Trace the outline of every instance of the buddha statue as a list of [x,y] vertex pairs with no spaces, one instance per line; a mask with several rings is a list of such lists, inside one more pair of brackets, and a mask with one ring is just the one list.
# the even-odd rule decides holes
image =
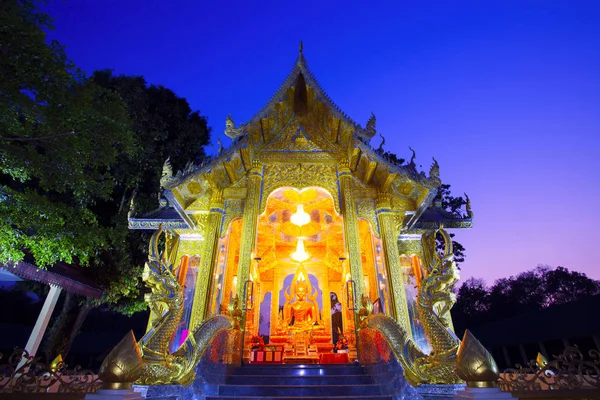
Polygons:
[[317,321],[318,315],[315,306],[310,302],[306,301],[306,298],[308,287],[305,282],[298,282],[296,285],[296,300],[293,302],[286,305],[288,306],[284,310],[284,316],[287,328],[294,330],[307,330]]
[[312,287],[308,279],[308,274],[302,265],[300,264],[290,285],[284,291],[286,299],[283,309],[283,314],[280,318],[282,323],[283,330],[288,332],[315,331],[323,330],[323,325],[319,313],[317,303],[317,290]]

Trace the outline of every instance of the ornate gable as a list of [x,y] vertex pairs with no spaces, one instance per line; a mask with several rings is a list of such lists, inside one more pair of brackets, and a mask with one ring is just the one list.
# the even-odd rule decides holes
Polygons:
[[[173,177],[171,172],[164,177],[163,187],[171,202],[178,203],[179,214],[207,212],[214,193],[223,193],[226,201],[230,196],[231,189],[237,188],[243,193],[248,173],[253,165],[264,165],[265,180],[276,179],[277,185],[265,183],[265,192],[285,184],[296,187],[312,186],[317,181],[333,193],[337,192],[337,168],[341,165],[348,166],[355,181],[360,184],[358,190],[361,196],[372,198],[380,193],[387,193],[404,205],[400,208],[415,210],[412,225],[431,202],[440,183],[438,165],[434,162],[428,178],[423,172],[417,172],[413,157],[408,164],[402,164],[385,156],[382,146],[376,150],[369,145],[369,140],[376,134],[374,114],[369,118],[366,128],[362,128],[341,111],[323,90],[309,69],[300,47],[300,53],[289,75],[269,102],[250,121],[237,127],[231,117],[227,117],[225,134],[233,140],[233,145],[227,149],[220,148],[218,155],[203,165],[190,167]],[[197,188],[202,183],[202,190]]]

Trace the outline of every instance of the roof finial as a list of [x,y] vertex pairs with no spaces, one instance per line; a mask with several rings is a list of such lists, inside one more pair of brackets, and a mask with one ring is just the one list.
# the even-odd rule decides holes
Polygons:
[[303,44],[302,40],[300,40],[299,45],[299,54],[302,55],[303,51]]

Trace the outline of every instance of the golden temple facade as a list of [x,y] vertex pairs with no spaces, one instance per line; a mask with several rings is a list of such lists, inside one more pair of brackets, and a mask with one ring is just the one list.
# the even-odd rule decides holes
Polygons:
[[[413,159],[402,164],[379,148],[375,149],[369,143],[376,133],[375,118],[373,114],[364,128],[350,119],[329,99],[308,68],[301,49],[292,71],[267,105],[248,122],[238,126],[228,116],[225,134],[232,139],[232,145],[202,165],[192,165],[175,175],[166,162],[161,182],[162,188],[161,208],[147,217],[130,217],[131,229],[160,229],[166,233],[165,256],[151,255],[151,260],[164,262],[170,271],[162,272],[149,265],[144,278],[153,291],[167,287],[165,273],[181,293],[180,305],[148,295],[152,308],[147,334],[139,343],[146,359],[160,359],[157,348],[175,353],[204,322],[218,315],[239,316],[245,337],[242,345],[245,358],[249,355],[252,337],[262,336],[268,343],[285,347],[287,360],[311,358],[332,350],[340,338],[351,337],[349,351],[355,351],[356,333],[366,315],[382,315],[395,324],[397,332],[395,340],[411,341],[425,356],[438,346],[452,347],[452,325],[449,311],[452,301],[450,290],[458,276],[449,252],[440,256],[435,249],[436,234],[445,234],[444,228],[469,228],[472,223],[471,212],[463,218],[456,218],[443,211],[436,198],[441,183],[438,164],[434,159],[428,173],[418,172]],[[444,296],[426,299],[421,293],[428,277]],[[293,340],[309,343],[310,351],[300,353],[286,348]],[[165,319],[169,308],[177,307],[177,314],[168,324]],[[426,306],[437,321],[427,321]]]

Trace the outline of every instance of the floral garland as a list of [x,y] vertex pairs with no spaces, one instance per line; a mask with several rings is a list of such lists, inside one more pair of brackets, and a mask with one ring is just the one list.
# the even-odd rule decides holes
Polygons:
[[349,341],[349,337],[348,333],[345,333],[340,335],[336,344],[335,347],[336,350],[343,350],[348,349]]
[[265,344],[262,335],[252,335],[250,341],[251,345],[251,349],[254,350],[260,351],[264,350]]

